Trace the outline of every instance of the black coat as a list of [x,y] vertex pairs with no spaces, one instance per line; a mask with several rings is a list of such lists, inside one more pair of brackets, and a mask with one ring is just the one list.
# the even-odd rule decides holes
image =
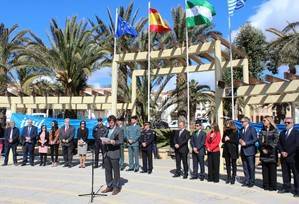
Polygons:
[[175,151],[177,151],[181,153],[185,153],[187,154],[189,152],[188,147],[188,141],[190,138],[190,132],[188,130],[184,129],[184,131],[180,134],[182,135],[179,135],[180,131],[180,130],[175,131],[174,136],[174,144],[178,144],[179,146],[179,147],[177,150],[175,147]]
[[285,130],[281,132],[279,137],[278,148],[279,152],[287,152],[288,154],[287,158],[286,159],[287,162],[295,163],[296,149],[298,148],[299,144],[299,131],[294,128],[293,128],[291,132],[290,132],[288,137],[286,140],[286,130]]
[[[46,132],[45,138],[46,142],[42,145],[47,146],[49,145],[49,132]],[[38,145],[38,146],[42,146],[41,141],[40,143],[41,137],[40,139],[41,134],[40,132],[37,139]]]
[[[259,140],[260,146],[259,151],[260,149],[260,161],[268,163],[268,162],[272,163],[276,163],[278,158],[278,153],[277,146],[279,138],[279,134],[277,130],[274,128],[272,127],[268,130],[264,128],[260,131],[259,136]],[[263,150],[265,150],[269,153],[264,153]]]
[[[195,147],[196,148],[199,150],[199,155],[201,156],[205,155],[205,146],[206,134],[202,129],[197,137],[198,131],[195,131],[192,135],[191,139],[191,143],[192,149]],[[195,152],[193,150],[191,151]]]
[[[234,131],[231,129],[226,129],[224,132],[222,139],[223,147],[223,152],[222,156],[225,158],[229,158],[236,159],[239,157],[238,144],[239,144],[238,131]],[[225,138],[227,136],[231,139],[227,141],[225,141]]]
[[[151,150],[154,143],[155,135],[154,131],[150,129],[151,130],[143,130],[141,133],[141,138],[140,136],[139,140],[141,144],[141,150],[145,151],[147,150]],[[142,146],[142,143],[146,143],[146,147]]]

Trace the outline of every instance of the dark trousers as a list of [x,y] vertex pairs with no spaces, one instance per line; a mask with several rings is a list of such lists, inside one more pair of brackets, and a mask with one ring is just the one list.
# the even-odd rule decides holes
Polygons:
[[46,165],[47,161],[47,153],[40,153],[40,165]]
[[245,179],[245,184],[252,184],[252,186],[255,182],[255,155],[251,156],[247,156],[243,155],[241,156],[242,160],[243,168]]
[[187,160],[188,152],[182,152],[184,153],[177,151],[175,151],[176,163],[176,174],[181,174],[181,161],[183,162],[184,176],[188,175],[188,164]]
[[29,156],[29,161],[32,166],[34,163],[34,144],[32,143],[25,143],[24,147],[23,148],[23,164],[26,164],[28,160],[28,154]]
[[112,159],[107,156],[104,159],[105,175],[106,179],[106,183],[107,187],[112,188],[121,188],[120,175],[119,159]]
[[95,140],[95,145],[94,143],[95,147],[95,150],[94,148],[95,154],[95,166],[98,167],[99,159],[99,154],[101,151],[102,157],[102,164],[104,161],[104,146],[103,146],[101,141],[99,140]]
[[[197,154],[193,152],[192,153],[193,169],[193,177],[197,177],[200,176],[200,178],[204,178],[205,174],[204,158],[204,154],[200,155],[201,154]],[[200,165],[200,173],[198,176],[198,165]]]
[[286,159],[281,159],[282,172],[283,178],[283,188],[287,190],[290,190],[291,188],[291,174],[293,174],[294,182],[295,194],[299,194],[299,173],[297,169],[296,170],[296,166],[295,162],[287,162]]
[[236,163],[236,159],[232,159],[231,157],[225,157],[226,168],[227,172],[227,176],[230,180],[230,178],[234,178],[236,177],[237,167]]
[[65,163],[63,164],[67,165],[71,165],[72,164],[73,150],[73,145],[71,144],[67,145],[69,146],[62,145],[62,149],[64,161]]
[[7,143],[5,145],[5,158],[4,163],[6,166],[8,162],[10,149],[12,149],[13,156],[13,160],[14,164],[17,164],[17,154],[16,150],[17,148],[17,144],[13,144]]
[[149,148],[145,150],[143,150],[141,151],[142,155],[142,161],[143,165],[142,170],[145,172],[149,171],[150,172],[152,171],[153,167],[152,149],[153,148]]
[[58,156],[59,144],[52,144],[54,145],[50,145],[51,159],[52,162],[58,162]]
[[220,152],[208,152],[208,181],[219,182],[219,178],[220,162]]
[[154,156],[155,159],[158,159],[159,157],[157,145],[154,143],[152,147],[152,149]]
[[262,162],[262,166],[263,184],[263,188],[267,190],[276,190],[277,188],[277,167],[276,163],[272,162]]

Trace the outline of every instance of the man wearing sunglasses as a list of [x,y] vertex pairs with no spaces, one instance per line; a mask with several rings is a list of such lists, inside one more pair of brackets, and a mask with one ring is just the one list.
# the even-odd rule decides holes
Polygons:
[[250,119],[247,117],[245,117],[241,120],[243,128],[241,129],[239,143],[241,146],[241,156],[245,178],[245,181],[242,186],[247,187],[253,187],[255,182],[255,162],[256,148],[255,144],[258,140],[257,137],[257,133],[254,127],[250,126]]
[[290,192],[291,188],[291,173],[293,173],[294,181],[295,192],[294,193],[294,197],[299,197],[299,173],[297,168],[296,170],[296,148],[298,148],[299,140],[299,131],[294,128],[294,122],[292,118],[286,117],[288,118],[285,118],[284,122],[286,126],[286,130],[282,131],[280,134],[278,145],[278,148],[281,155],[281,161],[283,180],[283,188],[277,193],[286,193]]

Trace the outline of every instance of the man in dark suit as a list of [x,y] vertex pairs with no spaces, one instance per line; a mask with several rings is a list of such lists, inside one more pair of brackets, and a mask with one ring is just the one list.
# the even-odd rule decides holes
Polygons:
[[189,131],[185,129],[185,123],[186,122],[183,121],[179,122],[179,130],[177,131],[175,131],[174,140],[175,147],[176,167],[176,172],[173,177],[180,177],[181,173],[181,160],[183,163],[183,168],[184,170],[183,179],[186,179],[188,176],[188,166],[187,159],[189,150],[188,149],[188,141],[190,137],[190,133]]
[[104,163],[105,171],[106,183],[107,187],[103,190],[100,192],[104,193],[107,193],[112,191],[112,195],[114,195],[118,194],[121,190],[120,169],[119,165],[121,146],[123,143],[124,138],[122,129],[116,126],[116,116],[112,115],[108,117],[109,125],[109,130],[107,138],[107,141],[103,139],[102,138],[102,142],[104,145]]
[[283,180],[283,189],[277,192],[280,193],[286,193],[290,192],[291,188],[291,173],[293,173],[295,191],[294,193],[294,197],[299,197],[299,173],[297,168],[296,167],[296,162],[299,162],[295,160],[296,156],[296,148],[298,147],[299,139],[299,131],[294,128],[294,122],[292,118],[287,117],[286,119],[285,117],[286,130],[282,131],[280,134],[278,145],[278,149],[281,154],[281,161]]
[[[195,179],[199,178],[202,182],[204,180],[205,174],[204,158],[205,154],[205,147],[206,133],[202,130],[202,126],[200,121],[196,121],[195,125],[196,131],[192,134],[191,141],[192,152],[193,168],[193,174],[191,178],[191,179]],[[198,177],[198,174],[198,163],[200,166],[200,173]]]
[[75,128],[71,125],[70,124],[70,119],[68,118],[66,118],[64,122],[64,126],[61,127],[59,132],[59,136],[61,143],[62,147],[62,151],[64,160],[64,167],[68,167],[71,168],[72,166],[73,148],[73,141],[75,133]]
[[257,137],[257,133],[254,127],[250,126],[250,120],[248,117],[244,117],[241,121],[243,126],[240,133],[240,137],[239,142],[241,146],[241,156],[245,178],[245,181],[242,186],[253,187],[255,182],[255,162],[256,148],[255,144],[258,140]]
[[10,149],[12,149],[13,157],[14,166],[15,165],[17,165],[17,154],[16,152],[17,146],[19,142],[19,130],[16,126],[15,128],[15,122],[13,121],[10,122],[10,127],[9,127],[6,129],[4,135],[5,133],[4,139],[5,137],[5,158],[3,166],[6,166],[8,163]]
[[152,152],[155,134],[153,130],[150,129],[150,122],[145,122],[144,125],[144,129],[141,134],[140,140],[142,157],[142,161],[143,165],[142,170],[140,173],[146,173],[150,174],[152,173],[153,165],[153,160],[152,156],[153,154]]
[[26,126],[23,128],[21,136],[23,145],[23,159],[22,166],[25,166],[27,162],[28,158],[28,154],[29,156],[29,162],[31,166],[34,166],[34,149],[38,135],[38,130],[36,126],[34,126],[31,119],[28,119],[27,122],[27,126]]

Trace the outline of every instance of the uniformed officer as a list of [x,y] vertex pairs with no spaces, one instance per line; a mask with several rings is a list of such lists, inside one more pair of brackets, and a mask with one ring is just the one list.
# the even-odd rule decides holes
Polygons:
[[132,116],[131,119],[131,125],[125,130],[127,130],[125,136],[126,134],[126,139],[128,143],[129,162],[129,169],[126,170],[128,171],[133,171],[138,172],[139,170],[139,140],[141,132],[141,128],[140,127],[137,123],[137,116]]
[[141,134],[140,140],[143,166],[142,169],[143,170],[139,173],[146,173],[150,174],[152,173],[153,165],[152,150],[154,142],[155,134],[155,132],[154,131],[150,129],[150,122],[145,122],[144,124],[144,128]]
[[[123,171],[125,167],[124,158],[124,146],[125,146],[123,142],[120,146],[120,159],[119,163],[120,167],[120,170]],[[126,134],[126,127],[124,123],[124,117],[120,116],[122,117],[117,118],[117,126],[122,130],[124,137],[126,137],[125,132]]]
[[[107,137],[108,133],[108,128],[103,124],[103,120],[102,118],[98,118],[98,123],[93,129],[94,144],[95,158],[95,163],[94,167],[97,168],[98,168],[99,158],[99,154],[100,150],[102,154],[102,162],[103,164],[104,158],[104,150],[101,139],[103,137]],[[102,163],[101,165],[99,165],[103,167]]]

